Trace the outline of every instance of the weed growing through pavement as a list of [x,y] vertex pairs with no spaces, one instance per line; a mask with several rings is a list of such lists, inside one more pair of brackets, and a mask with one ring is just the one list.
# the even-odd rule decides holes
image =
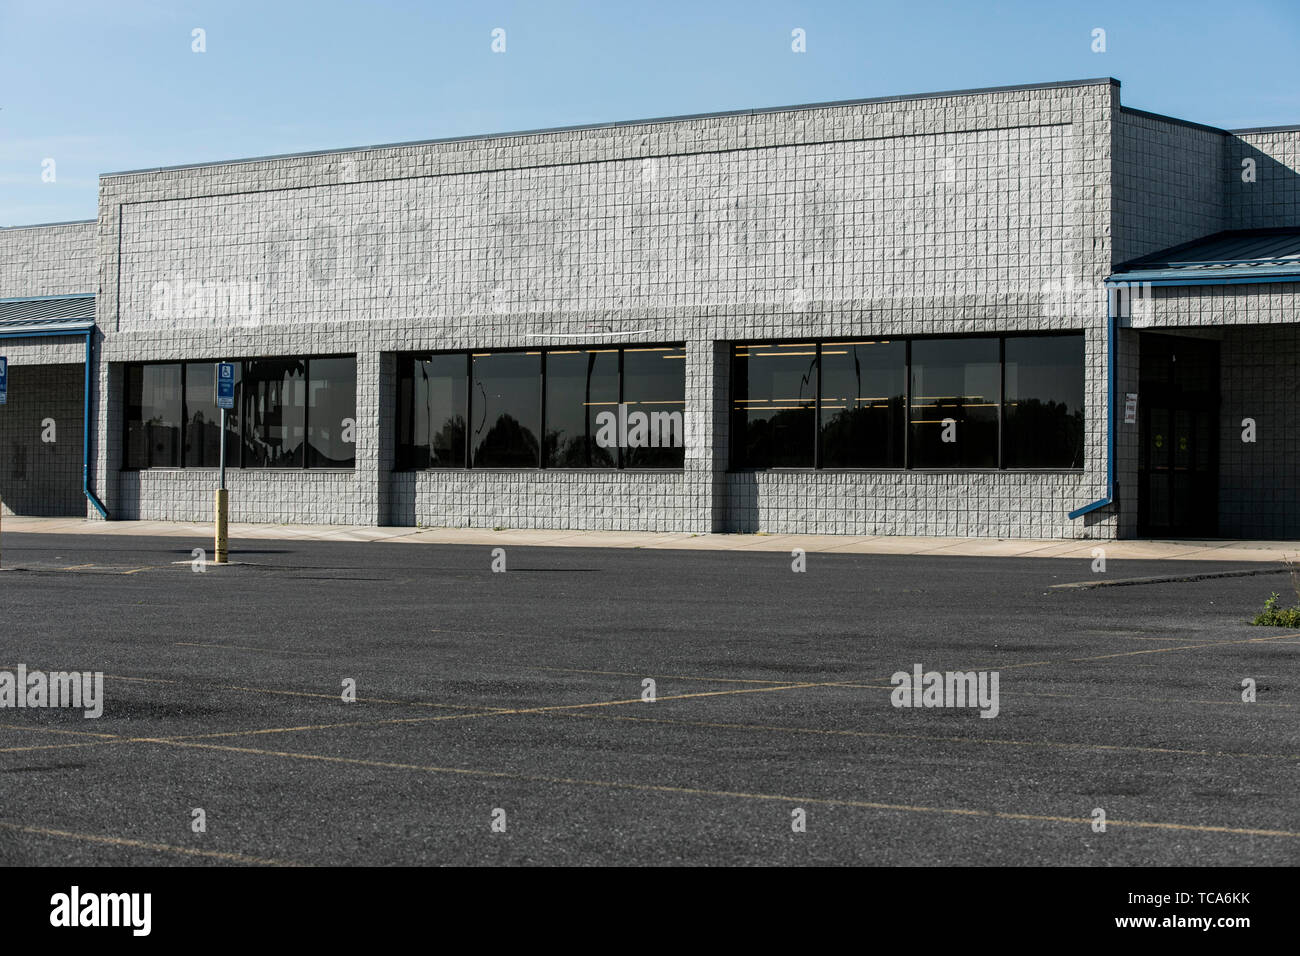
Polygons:
[[1257,615],[1250,623],[1257,626],[1264,626],[1300,628],[1300,607],[1280,608],[1276,606],[1279,596],[1277,592],[1273,592],[1265,603],[1263,612]]
[[1292,586],[1298,602],[1296,606],[1285,608],[1278,607],[1279,594],[1275,592],[1266,600],[1263,611],[1252,620],[1251,624],[1259,626],[1273,626],[1295,628],[1300,628],[1300,556],[1284,556],[1283,560],[1289,574]]

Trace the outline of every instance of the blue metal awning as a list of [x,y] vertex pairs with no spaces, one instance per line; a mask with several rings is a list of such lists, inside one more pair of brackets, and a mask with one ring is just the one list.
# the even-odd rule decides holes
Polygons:
[[64,334],[83,334],[95,325],[95,296],[91,294],[0,299],[0,335],[8,336]]
[[1288,228],[1224,231],[1124,263],[1107,281],[1172,285],[1228,284],[1273,281],[1300,281],[1300,227]]

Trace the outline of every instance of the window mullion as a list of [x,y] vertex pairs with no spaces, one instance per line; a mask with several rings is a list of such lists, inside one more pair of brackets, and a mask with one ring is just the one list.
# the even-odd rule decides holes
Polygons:
[[815,347],[815,355],[814,359],[817,384],[814,394],[814,401],[815,405],[813,418],[814,438],[814,453],[813,466],[814,470],[822,469],[822,442],[821,438],[822,412],[822,393],[823,389],[822,378],[822,344],[819,340]]
[[999,336],[999,380],[998,415],[997,466],[999,470],[1005,468],[1004,447],[1004,431],[1006,370],[1005,352],[1006,336]]
[[539,381],[540,395],[539,399],[540,423],[538,434],[538,469],[544,469],[546,464],[546,446],[547,388],[547,365],[548,351],[543,348],[540,352],[540,368]]
[[903,413],[904,417],[903,442],[903,470],[910,470],[912,466],[911,444],[912,384],[913,380],[912,371],[912,341],[909,337],[905,342],[905,361],[904,400]]

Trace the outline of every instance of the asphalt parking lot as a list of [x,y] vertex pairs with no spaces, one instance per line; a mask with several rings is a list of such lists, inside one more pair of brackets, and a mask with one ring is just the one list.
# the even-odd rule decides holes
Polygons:
[[[1300,862],[1300,633],[1246,625],[1272,590],[1291,597],[1288,577],[1263,566],[1114,560],[1098,575],[1086,560],[810,554],[802,574],[785,554],[509,547],[499,574],[489,547],[256,541],[232,553],[232,566],[194,572],[190,552],[206,540],[5,534],[0,575],[0,669],[103,671],[105,704],[98,720],[67,709],[0,709],[0,864],[449,864],[1294,865]],[[890,675],[918,664],[926,671],[983,670],[1000,674],[998,716],[967,708],[894,708]],[[1250,570],[1252,575],[1083,589],[1061,584]],[[1242,679],[1256,681],[1257,701],[1242,702]],[[356,702],[342,700],[343,681],[355,680]],[[194,810],[203,809],[207,832],[193,833]]]

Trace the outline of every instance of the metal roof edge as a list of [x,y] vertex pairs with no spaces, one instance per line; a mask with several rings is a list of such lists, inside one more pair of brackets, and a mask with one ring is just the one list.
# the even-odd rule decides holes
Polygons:
[[0,303],[29,302],[67,299],[86,298],[95,298],[97,293],[91,292],[86,293],[79,293],[63,294],[40,296],[24,296],[18,297],[0,298]]
[[1248,229],[1225,229],[1130,259],[1112,266],[1117,273],[1143,264],[1178,261],[1170,258],[1178,252],[1194,248],[1212,241],[1240,237],[1258,237],[1300,234],[1300,225],[1293,226],[1279,226]]
[[64,325],[33,326],[28,328],[10,328],[0,325],[0,338],[48,337],[81,336],[96,329],[93,321],[85,322],[78,321]]
[[1122,105],[1119,112],[1162,121],[1223,135],[1228,135],[1231,131],[1216,127],[1161,114]]
[[54,222],[23,224],[4,226],[0,226],[0,231],[16,230],[53,227],[70,225],[87,224],[97,223],[97,219],[93,218],[91,219],[62,221]]
[[1300,125],[1284,125],[1280,126],[1270,126],[1228,130],[1227,132],[1233,135],[1245,135],[1259,133],[1282,132],[1300,132]]
[[804,111],[808,110],[904,102],[952,97],[1080,87],[1106,84],[1119,87],[1121,82],[1111,76],[1086,79],[968,89],[831,101],[783,106],[685,114],[662,117],[549,127],[528,130],[466,135],[419,140],[274,154],[217,161],[142,168],[101,173],[100,179],[194,169],[211,168],[297,158],[304,158],[387,149],[393,149],[573,132],[684,122],[705,119]]

